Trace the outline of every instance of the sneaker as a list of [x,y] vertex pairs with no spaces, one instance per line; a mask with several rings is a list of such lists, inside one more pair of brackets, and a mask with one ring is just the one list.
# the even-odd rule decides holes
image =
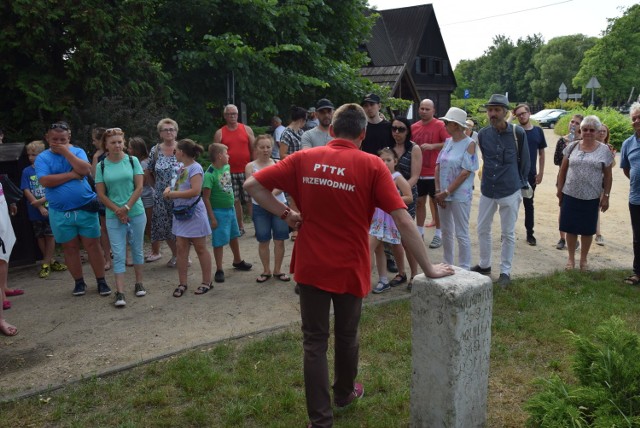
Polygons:
[[605,244],[604,239],[602,235],[596,235],[595,242],[596,244],[600,246],[604,246]]
[[505,273],[501,273],[496,283],[504,289],[505,288],[511,284],[511,282],[510,275]]
[[98,291],[101,296],[106,296],[110,295],[112,291],[106,282],[99,282],[98,285]]
[[47,264],[43,264],[39,273],[39,277],[42,278],[48,278],[50,274],[51,269],[49,265]]
[[372,291],[374,294],[378,294],[382,293],[391,289],[391,285],[390,287],[389,283],[384,283],[381,281],[379,281],[376,286]]
[[147,255],[145,259],[146,262],[153,262],[161,259],[163,255],[159,254],[155,254],[151,253]]
[[562,250],[566,248],[566,243],[565,239],[560,239],[557,244],[555,249]]
[[439,248],[442,244],[442,242],[441,237],[437,236],[434,236],[430,244],[429,243],[429,248],[434,249]]
[[220,270],[217,270],[215,273],[214,278],[215,282],[220,283],[224,282],[225,280],[225,278],[224,271]]
[[76,283],[72,294],[75,296],[81,296],[85,294],[86,292],[86,283],[82,282],[78,283]]
[[172,256],[170,260],[168,261],[166,266],[170,268],[175,268],[177,264],[177,261],[175,256]]
[[355,383],[353,391],[343,400],[337,400],[339,399],[334,400],[335,406],[339,408],[343,408],[351,404],[354,400],[363,398],[364,392],[364,386],[360,383]]
[[56,272],[65,271],[67,270],[67,266],[64,264],[57,261],[53,261],[50,266],[52,270]]
[[115,295],[115,301],[114,305],[117,307],[122,307],[126,305],[124,294],[119,292],[116,292]]
[[141,297],[146,295],[146,291],[142,283],[136,283],[135,286],[135,294],[137,297]]
[[490,275],[491,273],[491,267],[483,268],[479,265],[475,265],[469,270],[471,271],[481,273],[479,274]]
[[526,242],[531,246],[536,246],[537,244],[537,242],[532,233],[531,235],[527,235]]
[[393,258],[389,257],[388,259],[387,257],[387,269],[389,272],[396,273],[398,272],[397,264]]
[[232,266],[236,269],[243,271],[247,271],[251,270],[252,266],[252,264],[248,263],[243,260],[241,262],[237,263],[233,263]]

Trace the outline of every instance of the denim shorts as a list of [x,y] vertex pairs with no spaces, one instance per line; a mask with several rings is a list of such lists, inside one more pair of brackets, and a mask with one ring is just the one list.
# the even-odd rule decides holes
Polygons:
[[231,207],[232,208],[213,208],[213,212],[218,226],[212,231],[212,245],[214,248],[223,246],[229,243],[231,239],[237,238],[240,236],[239,227],[237,222],[235,208]]
[[90,238],[99,238],[101,234],[98,213],[81,210],[59,211],[53,209],[49,209],[49,220],[56,242],[61,243],[65,243],[70,241],[79,236]]
[[272,238],[275,240],[287,240],[289,237],[289,225],[283,220],[264,209],[257,204],[253,204],[252,219],[255,229],[256,237],[258,242],[269,242]]

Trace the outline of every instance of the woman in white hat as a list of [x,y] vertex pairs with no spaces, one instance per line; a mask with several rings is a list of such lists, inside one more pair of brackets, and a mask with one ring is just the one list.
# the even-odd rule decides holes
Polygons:
[[435,179],[436,191],[435,201],[438,205],[443,241],[443,255],[445,263],[454,264],[454,236],[458,242],[458,266],[469,271],[471,262],[471,244],[469,236],[469,219],[473,190],[474,177],[479,165],[476,143],[464,132],[467,128],[467,113],[459,108],[451,107],[445,116],[439,119],[445,123],[447,132],[452,136],[445,141],[436,161]]

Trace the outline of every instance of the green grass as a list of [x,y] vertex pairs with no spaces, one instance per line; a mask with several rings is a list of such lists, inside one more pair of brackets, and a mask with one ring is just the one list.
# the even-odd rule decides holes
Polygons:
[[[302,370],[302,349],[300,328],[295,326],[287,331],[262,338],[223,343],[209,349],[200,349],[104,378],[92,378],[51,393],[0,405],[0,427],[56,426],[73,427],[102,426],[138,427],[142,426],[289,427],[304,426],[306,419]],[[571,360],[574,351],[565,330],[589,336],[596,326],[615,314],[637,331],[640,319],[638,307],[640,289],[622,285],[623,272],[605,271],[585,274],[576,271],[514,281],[514,285],[507,291],[495,289],[489,396],[489,427],[523,427],[527,416],[523,409],[525,401],[541,389],[533,380],[555,374],[572,381]],[[336,427],[387,427],[408,426],[411,371],[411,317],[409,300],[366,307],[362,318],[359,380],[366,385],[365,399],[345,411],[336,412]]]

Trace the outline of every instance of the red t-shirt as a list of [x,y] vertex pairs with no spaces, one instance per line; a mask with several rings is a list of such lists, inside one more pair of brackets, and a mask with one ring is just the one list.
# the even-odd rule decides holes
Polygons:
[[275,165],[257,172],[254,176],[266,189],[278,188],[285,191],[293,197],[303,217],[303,222],[294,246],[291,268],[297,282],[314,286],[325,291],[340,294],[348,293],[360,297],[366,296],[370,289],[369,227],[375,206],[389,212],[406,207],[399,194],[388,170],[380,158],[361,151],[352,142],[341,139],[334,139],[325,146],[296,152]]
[[230,171],[232,173],[244,173],[246,164],[251,161],[250,141],[244,125],[242,123],[238,123],[238,127],[234,130],[229,130],[228,126],[224,125],[221,129],[221,143],[227,146],[228,148]]
[[[436,118],[434,118],[426,124],[421,121],[414,123],[411,127],[412,141],[419,145],[426,144],[434,144],[443,143],[450,136],[445,128],[444,122]],[[421,177],[434,177],[435,173],[436,161],[440,150],[422,150],[422,166],[420,174]]]

